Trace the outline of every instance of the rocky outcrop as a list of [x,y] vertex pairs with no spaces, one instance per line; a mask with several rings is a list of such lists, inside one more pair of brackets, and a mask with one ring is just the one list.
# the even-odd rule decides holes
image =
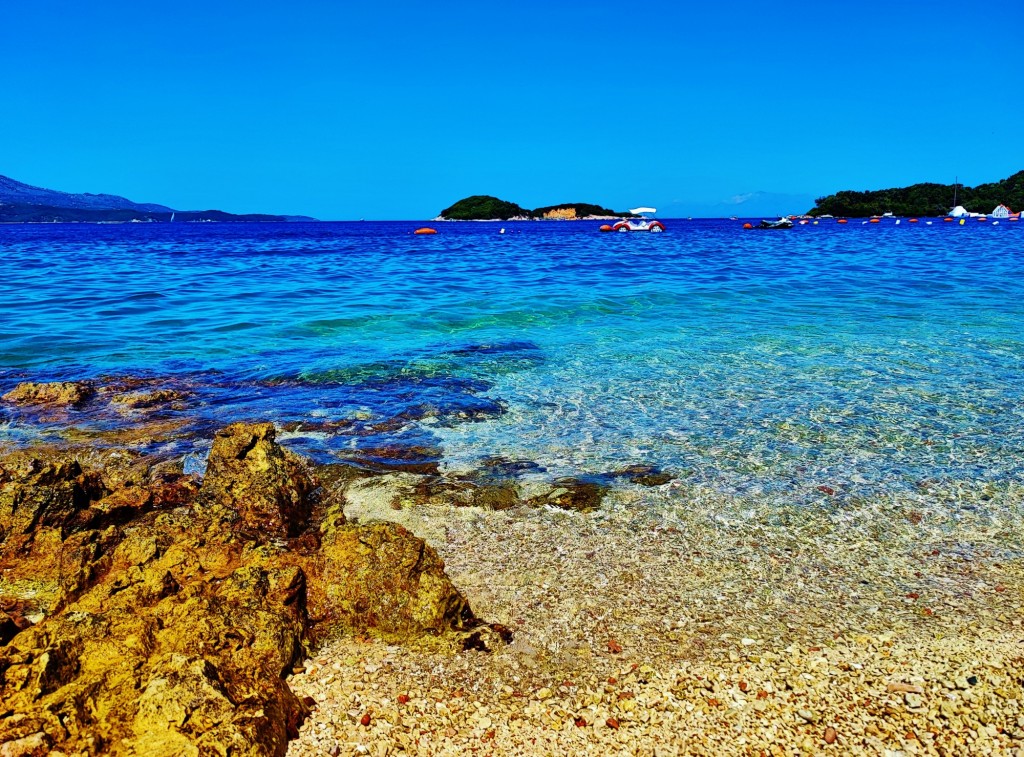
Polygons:
[[209,456],[201,494],[205,500],[239,516],[246,526],[258,532],[280,537],[296,535],[306,527],[311,511],[310,495],[314,487],[300,460],[287,454],[275,441],[275,429],[272,423],[251,424],[233,424],[217,433]]
[[15,455],[0,462],[0,645],[0,725],[0,754],[97,753],[163,755],[195,754],[282,755],[309,708],[290,691],[286,678],[316,636],[340,629],[379,634],[395,640],[463,628],[475,622],[467,602],[451,583],[436,552],[410,532],[392,524],[357,525],[345,521],[342,500],[324,501],[308,464],[284,451],[276,442],[271,424],[234,425],[216,434],[201,489],[194,479],[131,455],[109,456],[101,469],[90,469],[84,457]]
[[59,407],[74,407],[80,405],[95,395],[95,388],[87,382],[59,382],[45,383],[23,382],[2,396],[3,401],[20,406],[32,406],[41,405]]
[[434,549],[400,525],[384,522],[364,525],[326,525],[320,550],[305,565],[310,577],[309,610],[318,621],[329,625],[360,626],[389,638],[395,638],[447,629],[464,629],[472,624],[473,616],[468,604],[444,573],[444,565]]
[[111,403],[117,407],[126,410],[143,410],[169,406],[176,409],[183,407],[183,402],[188,396],[183,392],[173,389],[164,388],[147,391],[138,391],[115,393],[111,399]]

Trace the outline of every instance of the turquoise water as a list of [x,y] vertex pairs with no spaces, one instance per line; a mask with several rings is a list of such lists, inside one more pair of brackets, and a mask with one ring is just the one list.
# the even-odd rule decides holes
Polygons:
[[[440,224],[436,236],[413,236],[414,223],[101,225],[1,226],[0,391],[26,379],[151,377],[192,391],[191,408],[164,412],[194,416],[197,438],[229,420],[267,418],[299,431],[286,437],[299,450],[327,459],[357,448],[408,447],[456,468],[494,454],[535,461],[552,474],[605,471],[629,463],[648,462],[724,491],[810,499],[827,486],[838,498],[917,490],[936,482],[1022,482],[1024,469],[1024,229],[1015,224],[823,224],[773,232],[745,231],[730,221],[672,221],[663,235],[598,234],[595,223],[504,223]],[[0,441],[52,432],[58,423],[10,407],[0,409]],[[101,409],[85,408],[58,422],[109,427],[126,421]]]

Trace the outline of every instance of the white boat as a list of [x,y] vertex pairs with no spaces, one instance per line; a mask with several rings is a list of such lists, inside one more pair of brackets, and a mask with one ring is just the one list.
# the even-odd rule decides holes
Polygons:
[[656,213],[656,209],[649,207],[639,207],[628,210],[632,217],[618,222],[611,227],[612,231],[620,232],[643,231],[655,233],[665,232],[665,226],[659,221],[649,217]]

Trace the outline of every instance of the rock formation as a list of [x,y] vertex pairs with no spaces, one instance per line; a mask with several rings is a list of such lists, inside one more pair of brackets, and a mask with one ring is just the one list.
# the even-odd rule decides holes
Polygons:
[[92,397],[95,393],[94,387],[86,382],[61,382],[43,383],[25,382],[20,384],[12,390],[3,395],[2,399],[13,404],[23,406],[45,405],[54,406],[77,406]]
[[35,450],[0,457],[0,646],[0,701],[0,754],[247,755],[282,755],[309,708],[290,691],[286,678],[315,637],[340,629],[379,634],[395,640],[465,628],[475,622],[467,602],[449,581],[435,550],[403,528],[387,523],[360,525],[346,522],[341,501],[322,497],[312,466],[277,445],[272,424],[234,424],[216,434],[203,483],[135,454],[71,454],[67,451]]

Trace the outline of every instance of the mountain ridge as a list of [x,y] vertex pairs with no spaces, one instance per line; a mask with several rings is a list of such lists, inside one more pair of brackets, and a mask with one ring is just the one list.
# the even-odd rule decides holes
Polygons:
[[313,221],[311,217],[277,214],[235,214],[217,210],[183,211],[155,203],[138,203],[121,196],[101,193],[73,193],[37,187],[0,174],[0,222],[16,223],[47,222],[155,222],[171,220],[172,215],[179,221],[260,222]]

